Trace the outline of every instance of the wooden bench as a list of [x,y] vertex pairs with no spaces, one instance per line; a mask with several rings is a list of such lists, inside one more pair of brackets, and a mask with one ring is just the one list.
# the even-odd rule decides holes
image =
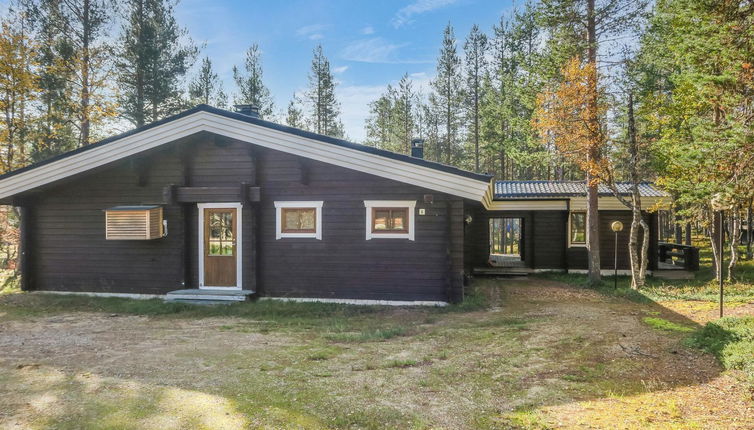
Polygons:
[[659,261],[663,263],[668,263],[681,266],[686,270],[695,271],[699,269],[699,249],[696,247],[687,245],[671,243],[659,243],[658,247]]

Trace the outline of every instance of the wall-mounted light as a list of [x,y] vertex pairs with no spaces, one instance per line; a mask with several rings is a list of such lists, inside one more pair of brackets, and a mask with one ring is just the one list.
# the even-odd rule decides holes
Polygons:
[[465,216],[464,220],[467,225],[471,223],[473,219],[471,215],[466,215],[466,218]]

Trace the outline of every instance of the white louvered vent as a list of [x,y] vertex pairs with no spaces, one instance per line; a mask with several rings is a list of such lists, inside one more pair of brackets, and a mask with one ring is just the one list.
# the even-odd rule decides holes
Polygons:
[[163,236],[163,208],[159,206],[118,206],[105,210],[106,218],[106,240],[144,240],[157,239]]

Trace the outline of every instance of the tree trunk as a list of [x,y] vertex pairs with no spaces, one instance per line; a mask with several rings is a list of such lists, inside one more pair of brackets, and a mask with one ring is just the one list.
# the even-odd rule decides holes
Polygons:
[[82,5],[82,48],[81,71],[81,103],[80,146],[84,146],[90,144],[90,114],[89,110],[90,98],[90,66],[91,61],[89,48],[91,35],[90,8],[90,0],[83,0]]
[[[591,173],[587,173],[586,178],[587,184],[587,245],[589,256],[589,283],[594,285],[600,282],[601,278],[599,230],[598,191],[598,183]],[[587,0],[587,58],[589,63],[596,65],[597,55],[597,40],[596,25],[595,0]],[[589,153],[590,162],[597,162],[600,157],[599,148],[590,148]],[[597,95],[595,94],[589,100],[591,112],[597,112]]]
[[587,231],[588,265],[589,271],[589,281],[590,285],[597,285],[601,280],[600,254],[599,239],[599,223],[598,200],[598,186],[591,174],[587,174],[587,217],[586,215]]
[[746,256],[747,260],[752,260],[752,220],[753,214],[752,203],[752,199],[750,199],[749,204],[747,210],[746,237],[747,241],[746,248]]

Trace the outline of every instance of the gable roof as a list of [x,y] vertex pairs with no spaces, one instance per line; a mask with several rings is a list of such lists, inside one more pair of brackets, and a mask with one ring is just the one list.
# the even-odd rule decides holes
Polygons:
[[[494,200],[517,199],[565,198],[570,197],[581,197],[586,196],[586,187],[584,181],[495,181]],[[663,191],[656,188],[652,183],[645,182],[638,185],[641,197],[666,197],[669,195]],[[626,182],[622,182],[617,184],[618,189],[621,194],[629,195],[631,184]],[[603,184],[599,184],[599,196],[613,196],[612,191]]]
[[82,173],[196,133],[204,131],[304,157],[478,201],[482,199],[489,187],[491,176],[471,172],[434,162],[342,140],[274,123],[246,115],[204,105],[198,106],[173,116],[5,174],[0,176],[0,199],[5,198]]

